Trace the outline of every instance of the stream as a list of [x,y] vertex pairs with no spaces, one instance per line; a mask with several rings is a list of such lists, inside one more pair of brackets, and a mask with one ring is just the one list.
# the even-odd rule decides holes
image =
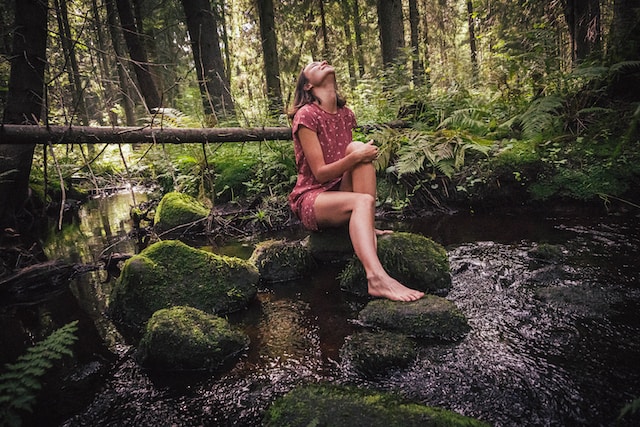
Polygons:
[[[443,245],[449,253],[453,286],[447,297],[466,314],[472,331],[458,343],[421,342],[418,357],[409,367],[366,380],[341,363],[339,351],[345,339],[361,327],[354,321],[366,302],[340,291],[336,277],[340,266],[328,264],[302,280],[260,287],[257,299],[243,312],[230,315],[228,320],[251,336],[249,352],[224,372],[151,373],[140,368],[132,357],[133,350],[104,314],[113,283],[102,270],[80,275],[67,286],[33,301],[0,306],[1,364],[12,362],[28,347],[70,321],[79,320],[78,341],[74,347],[74,356],[46,377],[34,413],[25,418],[25,425],[86,426],[258,426],[270,403],[299,384],[324,381],[395,392],[415,402],[448,409],[500,426],[584,426],[639,425],[640,413],[615,422],[625,404],[640,396],[640,212],[608,214],[600,210],[593,212],[551,212],[545,215],[508,213],[437,215],[383,226],[424,235]],[[47,257],[77,263],[94,264],[105,252],[136,253],[139,249],[129,221],[131,194],[123,193],[87,202],[71,225],[53,233],[43,245]],[[219,246],[207,244],[207,250],[248,259],[256,242],[238,241]]]

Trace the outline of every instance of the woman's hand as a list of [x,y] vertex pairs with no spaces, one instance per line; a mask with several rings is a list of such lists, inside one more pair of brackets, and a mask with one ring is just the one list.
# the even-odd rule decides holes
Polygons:
[[361,162],[366,163],[374,161],[379,155],[379,150],[377,146],[373,145],[375,141],[371,140],[366,143],[360,143],[360,146],[353,152],[357,157],[358,161]]

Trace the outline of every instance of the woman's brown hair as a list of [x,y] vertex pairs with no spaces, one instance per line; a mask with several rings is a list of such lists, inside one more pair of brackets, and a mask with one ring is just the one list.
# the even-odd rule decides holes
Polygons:
[[[288,112],[288,116],[291,121],[299,109],[308,104],[315,102],[321,103],[319,99],[312,94],[310,90],[306,90],[305,87],[309,81],[307,77],[304,73],[305,68],[303,68],[298,77],[298,78],[294,94],[294,103]],[[338,91],[336,87],[337,106],[340,108],[346,105],[346,100]]]

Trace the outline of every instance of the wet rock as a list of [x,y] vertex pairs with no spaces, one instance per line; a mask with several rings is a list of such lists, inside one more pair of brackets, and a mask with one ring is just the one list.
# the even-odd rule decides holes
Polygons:
[[283,397],[275,401],[266,414],[262,424],[268,427],[283,426],[296,426],[371,427],[452,426],[487,426],[483,422],[450,411],[409,402],[393,394],[373,391],[352,387],[324,384],[315,384],[296,388]]
[[116,324],[127,332],[135,333],[141,330],[154,312],[161,309],[179,305],[187,305],[212,314],[224,314],[242,309],[255,297],[257,290],[258,273],[254,265],[248,261],[233,257],[222,256],[190,247],[182,242],[169,240],[153,244],[139,254],[127,260],[110,296],[109,313]]
[[258,269],[261,279],[270,282],[281,282],[300,278],[314,266],[314,261],[307,249],[300,241],[270,240],[261,243],[257,245],[250,259],[255,264]]
[[392,331],[399,331],[411,336],[443,341],[457,341],[464,337],[470,329],[465,316],[452,302],[442,297],[431,295],[425,295],[422,299],[412,302],[396,302],[384,299],[372,300],[359,314],[359,321],[366,325]]
[[197,200],[189,195],[177,192],[171,192],[164,195],[157,207],[154,219],[154,226],[157,231],[161,232],[176,231],[183,232],[187,230],[195,231],[203,229],[204,221],[209,216],[209,210]]
[[340,353],[343,365],[361,375],[365,377],[374,379],[379,376],[387,373],[391,370],[399,368],[406,368],[417,356],[417,346],[413,340],[402,334],[383,331],[376,332],[362,331],[347,337]]
[[242,332],[231,327],[225,319],[191,307],[181,306],[177,306],[156,311],[148,322],[145,333],[139,345],[136,356],[140,363],[144,367],[156,370],[214,370],[231,360],[247,349],[249,344],[249,338]]
[[312,256],[317,260],[323,262],[332,262],[347,261],[353,257],[354,253],[349,234],[348,227],[337,227],[335,228],[328,228],[313,232],[309,236],[306,242],[306,245]]
[[[445,295],[451,287],[451,279],[449,262],[446,250],[441,245],[426,237],[417,234],[402,232],[397,232],[389,235],[381,236],[378,240],[378,255],[382,264],[389,274],[407,286],[432,294]],[[367,295],[367,282],[365,273],[361,263],[354,255],[340,275],[340,285],[343,290],[359,295]]]

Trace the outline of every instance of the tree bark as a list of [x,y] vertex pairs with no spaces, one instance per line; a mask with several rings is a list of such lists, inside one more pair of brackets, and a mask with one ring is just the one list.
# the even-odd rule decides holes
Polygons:
[[471,63],[472,67],[472,81],[475,83],[478,79],[478,73],[477,50],[476,45],[475,26],[474,21],[475,23],[473,4],[472,0],[467,1],[468,24],[469,32],[470,54]]
[[601,20],[599,0],[566,0],[564,3],[564,12],[569,31],[571,43],[572,59],[574,66],[586,59],[593,53],[599,53],[601,50],[601,28],[600,24]]
[[151,111],[162,106],[161,98],[150,71],[146,50],[139,36],[134,17],[129,0],[115,0],[124,37],[134,69],[142,95],[148,111]]
[[409,0],[409,13],[411,44],[413,57],[412,60],[412,70],[413,82],[415,86],[422,86],[424,83],[423,79],[424,71],[421,65],[419,51],[419,16],[417,0]]
[[608,46],[607,61],[609,65],[624,61],[636,61],[640,59],[640,0],[615,0],[614,5],[613,20],[612,20]]
[[353,10],[354,28],[356,47],[357,56],[358,64],[358,76],[361,80],[364,76],[365,72],[365,63],[364,56],[362,48],[363,41],[362,40],[362,32],[358,0],[354,0]]
[[284,108],[281,89],[277,37],[275,26],[274,6],[272,0],[257,0],[257,6],[259,14],[259,18],[266,85],[268,104],[270,114],[275,117],[283,113]]
[[377,0],[377,7],[378,21],[383,64],[387,67],[393,65],[400,56],[401,50],[404,46],[404,32],[403,25],[402,4],[402,0]]
[[[34,124],[39,122],[44,102],[44,75],[46,59],[47,27],[48,5],[46,0],[15,0],[15,28],[13,41],[7,102],[4,113],[3,123]],[[36,142],[28,142],[24,144],[0,146],[0,229],[19,226],[18,218],[28,198],[29,186],[29,178]]]

